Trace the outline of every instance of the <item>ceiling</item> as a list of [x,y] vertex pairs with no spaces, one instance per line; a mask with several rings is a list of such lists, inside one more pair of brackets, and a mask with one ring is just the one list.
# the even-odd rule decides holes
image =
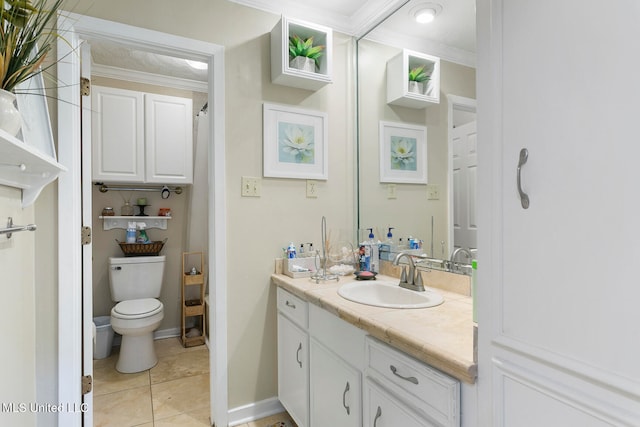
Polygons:
[[[449,61],[475,67],[475,0],[229,0],[238,4],[327,26],[337,31],[359,38],[363,37],[397,47],[402,47],[427,53]],[[94,74],[117,78],[125,69],[139,74],[141,80],[149,81],[149,75],[157,75],[161,69],[162,74],[180,82],[179,87],[199,91],[202,86],[206,88],[207,72],[190,67],[181,59],[134,50],[124,46],[102,40],[90,40]],[[443,7],[435,21],[429,24],[416,24],[411,15],[411,11],[425,3],[435,3]]]

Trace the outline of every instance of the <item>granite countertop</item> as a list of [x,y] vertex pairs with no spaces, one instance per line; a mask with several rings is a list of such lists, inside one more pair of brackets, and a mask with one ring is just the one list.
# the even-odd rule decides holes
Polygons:
[[[392,346],[427,364],[440,370],[461,381],[471,384],[475,382],[477,371],[477,364],[474,360],[474,324],[472,320],[472,298],[463,294],[440,289],[434,289],[443,295],[444,303],[438,306],[424,309],[396,309],[376,307],[355,303],[341,297],[337,292],[338,288],[351,279],[344,278],[339,282],[331,281],[318,283],[308,278],[294,278],[281,274],[273,274],[271,277],[274,284],[285,289],[297,296],[330,312]],[[380,279],[397,280],[391,277],[379,275]],[[429,286],[428,280],[424,283]]]

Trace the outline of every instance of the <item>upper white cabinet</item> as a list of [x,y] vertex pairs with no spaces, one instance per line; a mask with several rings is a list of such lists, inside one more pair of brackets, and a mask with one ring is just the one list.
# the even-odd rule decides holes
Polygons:
[[[435,104],[439,104],[440,84],[440,58],[405,49],[387,62],[387,103],[394,105],[420,109]],[[421,82],[410,79],[410,74],[423,74],[427,79]]]
[[94,86],[92,90],[92,134],[93,180],[103,182],[122,182],[176,184],[192,184],[193,163],[192,99],[154,94],[106,87]]
[[[316,90],[332,82],[332,29],[327,27],[288,18],[283,16],[271,33],[271,79],[273,83],[310,90]],[[324,46],[323,53],[317,60],[317,65],[308,69],[298,69],[291,61],[289,50],[289,41],[292,36],[297,36],[304,40],[313,37],[313,46]]]

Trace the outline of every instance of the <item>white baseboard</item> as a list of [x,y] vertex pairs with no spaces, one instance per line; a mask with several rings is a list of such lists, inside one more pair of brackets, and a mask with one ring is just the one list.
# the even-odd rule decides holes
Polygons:
[[230,427],[251,422],[263,418],[286,411],[279,401],[277,397],[273,397],[268,399],[235,408],[229,410],[228,415],[229,425]]

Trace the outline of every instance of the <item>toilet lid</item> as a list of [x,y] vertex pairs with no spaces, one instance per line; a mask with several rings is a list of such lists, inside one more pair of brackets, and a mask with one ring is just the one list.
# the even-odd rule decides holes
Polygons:
[[112,310],[113,314],[129,317],[130,316],[143,317],[152,315],[162,310],[163,306],[161,302],[154,298],[145,298],[143,299],[128,300],[118,303]]

